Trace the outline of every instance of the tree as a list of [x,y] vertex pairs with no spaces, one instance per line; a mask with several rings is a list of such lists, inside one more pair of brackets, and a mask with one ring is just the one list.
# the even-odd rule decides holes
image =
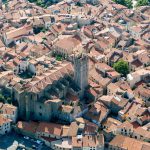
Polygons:
[[144,6],[149,5],[150,1],[150,0],[138,0],[136,5],[137,7],[142,6]]
[[113,65],[115,66],[113,66],[115,70],[125,76],[129,73],[129,67],[127,62],[121,59],[122,60],[120,60]]
[[123,5],[125,4],[124,1],[125,0],[113,0],[115,3]]
[[132,0],[112,0],[118,4],[120,4],[125,6],[129,8],[133,8],[132,3],[133,5]]
[[129,8],[133,8],[133,5],[132,0],[125,0],[125,6]]
[[44,0],[29,0],[29,2],[34,3],[35,3],[39,6],[44,7],[46,6],[46,4]]
[[62,59],[63,59],[61,55],[56,55],[56,60],[58,61],[62,61]]
[[12,104],[12,100],[9,96],[7,99],[7,103]]
[[5,102],[5,98],[0,92],[0,102],[4,102],[3,103]]
[[6,4],[7,2],[7,0],[2,0],[2,3]]

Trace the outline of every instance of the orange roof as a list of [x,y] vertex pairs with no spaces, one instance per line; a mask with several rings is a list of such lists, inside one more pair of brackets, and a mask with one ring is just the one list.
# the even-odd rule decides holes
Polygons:
[[0,114],[0,123],[1,127],[3,124],[11,122],[11,120],[4,117],[4,115]]
[[106,73],[112,77],[120,76],[120,74],[118,72],[114,71],[109,71]]
[[111,145],[114,147],[118,147],[124,149],[133,150],[137,149],[135,150],[141,150],[143,146],[147,146],[147,150],[150,149],[150,143],[145,142],[141,141],[131,138],[121,135],[117,135],[117,137],[116,135],[114,139],[113,137],[113,140],[108,144]]
[[57,80],[61,77],[65,75],[65,71],[67,75],[68,74],[69,74],[73,71],[73,67],[71,63],[67,63],[65,62],[59,65],[61,66],[59,67],[56,68],[56,67],[52,70],[49,71],[45,73],[41,76],[36,76],[36,79],[38,80],[34,80],[35,78],[32,79],[27,89],[29,92],[38,93],[39,91],[44,89],[48,84],[52,84],[53,81]]
[[81,40],[79,38],[75,37],[67,37],[69,38],[64,38],[57,41],[55,45],[55,46],[60,47],[63,49],[71,50],[81,43]]
[[17,126],[19,129],[24,130],[28,132],[36,133],[37,128],[39,124],[40,123],[34,122],[29,122],[19,121],[17,124]]
[[12,39],[17,37],[22,36],[28,33],[28,31],[32,29],[32,26],[30,25],[26,26],[28,25],[21,27],[17,29],[12,30],[8,32],[6,32],[6,35],[8,39]]
[[53,123],[41,122],[40,121],[38,128],[37,127],[37,132],[39,132],[51,134],[58,136],[61,136],[63,127],[62,125]]
[[3,114],[13,115],[13,113],[18,109],[14,106],[9,104],[3,104],[2,108],[0,108],[3,112]]

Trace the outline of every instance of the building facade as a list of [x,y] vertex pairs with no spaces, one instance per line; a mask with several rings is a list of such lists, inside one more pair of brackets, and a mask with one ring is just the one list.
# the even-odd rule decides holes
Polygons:
[[33,77],[30,82],[26,82],[22,81],[22,82],[16,84],[13,89],[13,98],[17,101],[19,108],[19,116],[21,119],[30,120],[49,121],[53,118],[57,117],[58,115],[58,111],[62,103],[60,99],[65,98],[68,91],[78,96],[83,97],[85,88],[88,84],[88,59],[86,55],[82,55],[80,58],[79,56],[74,58],[74,68],[73,65],[69,62],[62,62],[62,64],[58,64],[50,70],[49,70],[41,75]]
[[85,89],[88,85],[88,56],[83,54],[81,54],[79,55],[74,57],[74,79],[75,83],[79,86],[81,90],[80,97],[83,97]]

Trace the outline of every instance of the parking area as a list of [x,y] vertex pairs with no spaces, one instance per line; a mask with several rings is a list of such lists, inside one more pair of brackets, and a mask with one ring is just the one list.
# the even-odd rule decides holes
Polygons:
[[29,150],[27,149],[33,150],[31,149],[42,150],[46,150],[51,149],[43,144],[39,143],[36,142],[38,141],[30,138],[27,138],[21,135],[15,134],[17,133],[12,132],[12,133],[2,136],[0,136],[0,150],[14,150],[18,149],[17,150],[25,149]]

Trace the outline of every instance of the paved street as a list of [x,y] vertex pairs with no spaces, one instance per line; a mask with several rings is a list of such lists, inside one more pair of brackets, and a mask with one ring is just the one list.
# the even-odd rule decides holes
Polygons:
[[19,145],[25,147],[25,148],[29,148],[31,150],[33,148],[33,144],[35,148],[36,147],[35,149],[40,150],[49,150],[51,149],[47,147],[42,145],[43,146],[41,146],[35,142],[33,141],[30,140],[32,139],[27,140],[23,138],[24,137],[15,133],[11,133],[3,136],[0,136],[0,150],[16,150]]

